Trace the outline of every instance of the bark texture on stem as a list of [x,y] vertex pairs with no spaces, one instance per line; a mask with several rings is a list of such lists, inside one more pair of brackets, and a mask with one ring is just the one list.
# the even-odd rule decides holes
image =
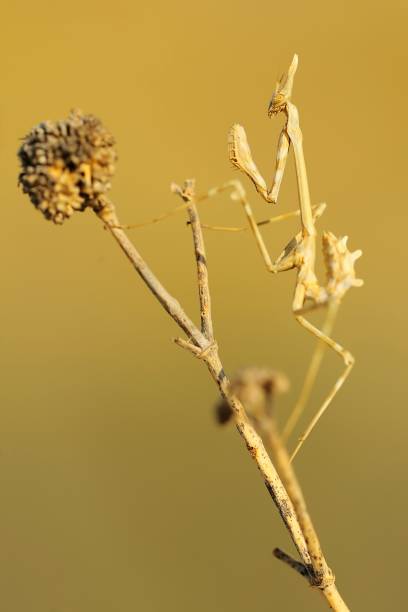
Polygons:
[[167,291],[147,264],[121,227],[118,219],[116,215],[113,211],[109,211],[109,216],[104,210],[104,216],[101,215],[102,220],[144,282],[166,311],[186,334],[191,341],[197,346],[201,347],[206,344],[206,338],[186,314],[178,301]]
[[261,438],[251,424],[239,399],[230,392],[230,382],[226,375],[217,351],[213,351],[205,360],[207,366],[213,379],[216,383],[222,396],[228,403],[234,415],[237,429],[244,441],[251,456],[256,463],[269,493],[277,506],[283,521],[289,531],[303,563],[311,575],[313,571],[310,555],[293,505],[265,448]]
[[348,609],[341,598],[334,584],[334,578],[330,572],[330,581],[324,583],[318,579],[311,554],[319,550],[322,557],[319,544],[306,510],[300,488],[290,475],[286,463],[287,458],[282,454],[280,460],[285,467],[283,471],[290,494],[285,487],[265,448],[263,441],[249,420],[241,402],[231,391],[231,385],[226,375],[218,353],[218,348],[213,336],[208,278],[204,245],[199,218],[194,203],[187,208],[193,231],[198,277],[202,330],[198,328],[186,314],[178,301],[162,285],[122,229],[112,206],[105,200],[99,216],[144,282],[166,311],[186,334],[189,341],[178,339],[177,343],[204,361],[222,396],[227,402],[234,414],[237,428],[261,474],[267,489],[278,509],[284,523],[301,558],[301,562],[296,562],[284,553],[279,557],[298,571],[303,568],[310,584],[318,587],[331,607],[339,612],[346,612]]
[[316,585],[320,588],[330,585],[334,582],[334,576],[323,555],[318,537],[309,514],[303,494],[288,453],[286,448],[283,444],[274,417],[268,421],[268,434],[267,438],[275,464],[287,492],[295,508],[297,516],[303,532],[311,557],[311,561],[314,572],[314,578]]
[[188,208],[188,214],[193,234],[195,255],[197,268],[198,284],[200,306],[201,326],[202,333],[210,340],[214,340],[213,326],[211,312],[211,302],[209,288],[207,262],[205,249],[202,230],[196,206],[194,205]]

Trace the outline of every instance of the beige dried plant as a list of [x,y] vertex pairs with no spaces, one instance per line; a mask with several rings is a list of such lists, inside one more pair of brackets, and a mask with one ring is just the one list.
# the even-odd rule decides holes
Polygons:
[[[291,144],[294,152],[299,202],[299,213],[302,229],[289,241],[276,260],[272,261],[259,228],[264,222],[256,223],[246,193],[239,181],[232,182],[232,197],[241,203],[267,270],[274,274],[296,269],[297,276],[292,307],[293,314],[300,325],[315,336],[319,342],[313,355],[299,399],[287,421],[283,434],[285,441],[294,429],[302,414],[318,373],[325,346],[329,347],[342,358],[345,367],[300,438],[291,456],[293,460],[349,375],[354,364],[354,356],[331,337],[332,328],[341,300],[351,287],[361,287],[364,282],[356,277],[354,264],[362,254],[361,250],[350,252],[347,246],[348,236],[338,238],[331,232],[322,232],[322,249],[327,277],[326,286],[320,286],[315,272],[316,252],[316,222],[326,209],[326,204],[312,206],[309,189],[298,110],[291,100],[294,78],[298,65],[298,58],[295,54],[287,74],[283,75],[276,85],[268,109],[269,117],[284,114],[285,122],[279,138],[274,179],[271,188],[267,189],[266,182],[255,164],[244,128],[238,123],[231,128],[228,141],[230,159],[234,166],[250,178],[258,192],[267,203],[276,204]],[[327,315],[321,331],[303,316],[321,307],[327,307]],[[292,213],[268,220],[269,222],[285,219]],[[239,228],[213,228],[234,231]],[[211,195],[218,193],[215,187]],[[225,185],[218,190],[224,190]]]
[[[283,113],[287,119],[279,141],[275,179],[272,189],[268,189],[252,158],[245,131],[241,126],[233,126],[229,138],[230,160],[251,179],[257,190],[268,203],[276,202],[290,144],[294,146],[300,201],[299,209],[256,223],[241,182],[234,180],[212,189],[202,196],[196,197],[194,179],[186,180],[182,186],[172,184],[172,191],[183,200],[180,206],[150,221],[154,223],[182,210],[186,211],[192,234],[196,262],[201,326],[195,325],[175,297],[166,290],[124,231],[126,227],[140,227],[147,224],[128,226],[121,225],[114,206],[107,196],[116,158],[113,139],[98,120],[76,111],[63,121],[43,123],[33,129],[23,142],[19,152],[21,165],[20,184],[33,203],[48,219],[60,224],[76,211],[91,209],[109,231],[148,288],[186,336],[175,339],[176,344],[186,350],[205,365],[218,388],[221,398],[217,413],[220,421],[233,420],[295,545],[299,559],[295,559],[277,548],[274,555],[304,576],[311,587],[323,595],[329,606],[336,611],[348,610],[336,586],[334,575],[325,558],[285,445],[277,427],[272,402],[276,394],[287,390],[288,382],[285,376],[268,368],[243,370],[231,383],[224,369],[214,331],[203,228],[199,218],[197,203],[230,189],[232,198],[242,204],[259,249],[270,272],[297,269],[297,280],[293,309],[298,322],[320,339],[320,343],[308,373],[296,417],[308,398],[321,361],[323,344],[328,345],[344,359],[346,369],[304,436],[308,435],[319,417],[347,376],[353,363],[351,355],[330,338],[330,330],[338,303],[349,287],[362,284],[355,279],[354,262],[360,253],[349,253],[345,240],[328,233],[323,236],[323,248],[329,281],[323,288],[318,284],[314,271],[315,249],[315,222],[323,213],[325,205],[312,206],[309,195],[297,109],[290,101],[297,61],[296,55],[288,72],[278,83],[269,107],[270,115]],[[290,242],[276,261],[272,263],[258,227],[298,215],[301,221],[301,230]],[[324,305],[329,305],[329,317],[322,332],[303,318],[304,311]],[[212,229],[240,232],[246,229],[218,227]]]

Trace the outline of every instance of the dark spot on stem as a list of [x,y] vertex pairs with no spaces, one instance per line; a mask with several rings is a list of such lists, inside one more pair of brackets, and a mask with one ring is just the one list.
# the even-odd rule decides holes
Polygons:
[[198,262],[206,266],[207,266],[207,263],[206,258],[203,253],[197,252],[197,254],[196,258]]
[[218,381],[221,383],[226,377],[226,375],[224,369],[222,368],[219,372],[217,376]]
[[233,415],[233,412],[227,401],[223,400],[217,404],[216,409],[216,419],[219,424],[224,424],[230,421]]
[[258,449],[249,445],[247,445],[248,450],[251,455],[254,459],[256,459],[258,451]]

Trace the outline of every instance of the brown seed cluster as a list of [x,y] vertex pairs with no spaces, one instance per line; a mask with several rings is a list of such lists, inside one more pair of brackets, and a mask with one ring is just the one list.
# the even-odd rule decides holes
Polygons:
[[86,115],[78,110],[73,110],[65,121],[46,121],[33,128],[31,132],[25,137],[18,153],[21,165],[19,183],[34,205],[49,219],[60,225],[76,211],[82,211],[89,207],[99,211],[103,206],[101,198],[111,187],[110,181],[114,174],[117,156],[114,146],[114,139],[97,118],[92,115]]

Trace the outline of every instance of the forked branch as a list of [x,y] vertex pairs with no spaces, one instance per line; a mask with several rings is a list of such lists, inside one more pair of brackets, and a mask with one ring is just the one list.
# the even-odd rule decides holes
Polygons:
[[[299,562],[281,551],[274,554],[305,577],[311,586],[321,592],[332,609],[341,612],[348,610],[335,585],[333,574],[324,558],[318,538],[306,508],[305,502],[287,453],[277,431],[271,426],[269,433],[269,442],[276,465],[272,461],[266,450],[262,438],[248,417],[240,398],[234,393],[221,361],[214,335],[207,264],[202,228],[197,210],[193,181],[187,181],[182,188],[174,186],[173,190],[184,200],[178,210],[186,210],[192,231],[197,270],[201,326],[197,326],[188,316],[179,302],[164,287],[127,236],[107,195],[113,174],[116,157],[113,138],[94,116],[74,110],[66,121],[41,123],[26,136],[19,152],[21,167],[19,182],[34,204],[46,218],[61,225],[75,212],[91,208],[102,221],[148,288],[186,337],[176,339],[176,343],[204,362],[219,390],[234,416],[236,426],[260,472],[269,493],[275,503],[300,557]],[[314,210],[310,203],[299,135],[296,122],[297,114],[289,102],[297,60],[292,65],[287,76],[282,78],[271,103],[271,114],[287,108],[291,109],[287,129],[281,140],[274,184],[269,192],[258,175],[256,166],[251,166],[251,155],[245,160],[244,171],[253,181],[261,194],[269,201],[276,201],[290,142],[294,146],[301,194],[300,214],[302,227],[301,239],[308,242],[313,255],[314,219],[320,209]],[[289,264],[279,260],[277,265],[270,260],[242,188],[236,180],[211,191],[208,196],[232,187],[237,198],[243,206],[259,248],[269,269],[273,272],[289,268]],[[245,152],[244,132],[237,130],[234,145],[237,158]],[[344,245],[339,241],[334,245],[344,257]],[[349,254],[346,264],[351,266],[353,254]]]
[[[348,610],[334,584],[334,577],[323,556],[318,539],[305,506],[304,499],[290,463],[286,450],[277,435],[271,437],[275,445],[275,458],[278,462],[276,469],[272,462],[259,435],[247,416],[244,407],[238,398],[231,390],[231,384],[226,374],[219,355],[218,347],[214,339],[207,265],[203,235],[198,213],[194,200],[194,183],[188,180],[182,188],[173,186],[173,190],[179,194],[188,205],[187,210],[193,237],[195,255],[196,259],[202,330],[199,330],[186,314],[177,300],[171,296],[158,280],[124,232],[112,206],[105,206],[99,216],[113,236],[149,289],[180,328],[187,334],[188,340],[176,339],[176,343],[190,352],[205,363],[222,396],[228,404],[234,415],[236,426],[261,474],[267,489],[273,500],[289,532],[300,557],[301,561],[288,564],[305,576],[311,586],[318,589],[329,602],[328,594],[332,600],[330,604],[333,609],[342,612]],[[274,553],[280,558],[288,562],[288,555]]]

